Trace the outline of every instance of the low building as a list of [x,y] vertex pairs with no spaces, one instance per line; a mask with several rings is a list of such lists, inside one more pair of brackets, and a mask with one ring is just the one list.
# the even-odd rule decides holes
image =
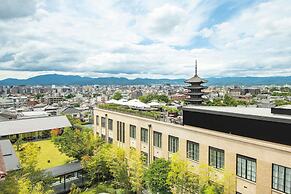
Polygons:
[[18,157],[17,159],[16,153],[10,141],[8,140],[0,140],[0,181],[4,179],[8,172],[9,172],[21,169],[20,168],[20,163]]
[[[49,117],[32,118],[26,119],[20,119],[5,121],[0,122],[0,139],[15,139],[15,140],[20,137],[21,135],[24,140],[32,140],[40,138],[46,138],[50,135],[50,131],[54,129],[61,129],[65,127],[71,127],[71,123],[70,122],[67,118],[66,116],[51,116]],[[43,132],[48,132],[46,133]]]
[[158,158],[170,158],[173,153],[179,152],[182,157],[192,162],[195,167],[201,164],[207,164],[213,167],[218,176],[223,174],[226,171],[236,175],[235,182],[236,184],[234,193],[241,194],[274,194],[291,193],[291,116],[271,113],[271,109],[266,108],[222,107],[186,106],[183,110],[183,119],[184,125],[178,125],[113,111],[97,108],[94,110],[94,125],[95,133],[111,143],[115,143],[121,147],[128,148],[132,147],[142,152],[149,163]]

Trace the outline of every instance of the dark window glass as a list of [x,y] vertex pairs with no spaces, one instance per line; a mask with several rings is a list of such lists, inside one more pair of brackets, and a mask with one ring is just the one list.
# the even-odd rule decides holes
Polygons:
[[178,137],[170,136],[169,134],[168,139],[168,151],[174,153],[178,152],[179,148],[179,139]]
[[187,158],[191,159],[192,160],[199,161],[199,144],[191,141],[187,141]]
[[124,143],[125,143],[125,123],[118,121],[117,122],[117,141]]
[[130,137],[135,139],[136,137],[136,126],[134,125],[130,125]]
[[142,151],[141,153],[142,155],[143,160],[145,165],[148,165],[149,161],[148,153]]
[[162,133],[154,131],[153,134],[153,145],[160,148],[162,147]]
[[252,158],[250,158],[245,156],[237,155],[237,176],[244,178],[251,181],[256,182],[256,160]]
[[99,117],[100,116],[96,115],[96,125],[99,126]]
[[109,137],[108,138],[108,143],[112,144],[113,142],[113,138]]
[[106,118],[105,117],[101,117],[101,126],[102,128],[106,128]]
[[147,143],[148,143],[148,129],[144,128],[141,128],[141,141]]
[[274,164],[273,163],[272,188],[274,189],[283,192],[287,194],[291,194],[291,168],[286,167]]
[[108,128],[109,130],[113,130],[113,120],[112,119],[108,119]]

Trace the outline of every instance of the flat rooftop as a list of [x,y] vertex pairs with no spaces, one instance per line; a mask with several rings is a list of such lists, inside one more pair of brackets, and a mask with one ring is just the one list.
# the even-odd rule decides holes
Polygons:
[[[205,113],[222,115],[236,117],[253,119],[270,121],[277,122],[281,122],[291,124],[291,115],[279,114],[271,113],[271,109],[270,108],[266,108],[246,107],[231,107],[211,106],[186,106],[182,108],[184,109],[182,110],[197,112]],[[284,106],[284,108],[288,108],[286,107]]]
[[67,118],[66,116],[49,116],[49,117],[29,118],[25,119],[21,119],[5,121],[0,122],[0,137],[3,136],[19,134],[34,132],[48,130],[54,129],[58,128],[71,127],[71,123],[70,122]]
[[186,125],[198,127],[215,131],[246,137],[253,138],[270,142],[283,144],[291,146],[291,115],[286,114],[286,112],[282,112],[279,108],[274,108],[277,109],[275,113],[269,108],[243,107],[226,107],[204,106],[187,106],[183,108],[183,124]]
[[2,154],[2,156],[4,163],[6,171],[12,171],[20,169],[20,163],[15,151],[10,141],[11,140],[0,140],[0,150],[1,150],[0,154]]

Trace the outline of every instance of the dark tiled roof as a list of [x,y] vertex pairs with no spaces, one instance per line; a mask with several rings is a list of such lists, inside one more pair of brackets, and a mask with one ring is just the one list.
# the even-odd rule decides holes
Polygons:
[[196,75],[191,78],[185,81],[185,83],[205,83],[208,81],[201,78],[197,75]]
[[68,107],[64,109],[61,113],[66,115],[69,114],[76,114],[81,112],[81,111],[75,108],[71,107]]
[[50,174],[54,177],[58,177],[59,176],[64,175],[81,170],[82,170],[82,167],[80,162],[71,162],[73,163],[69,163],[64,165],[51,168],[47,169],[46,172]]

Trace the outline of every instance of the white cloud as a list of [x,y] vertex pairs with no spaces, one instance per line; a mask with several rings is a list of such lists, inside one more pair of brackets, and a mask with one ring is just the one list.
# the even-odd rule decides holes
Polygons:
[[35,13],[37,6],[37,0],[1,0],[0,7],[0,19],[11,19],[20,17],[24,17],[32,15]]
[[[70,73],[83,75],[104,76],[150,77],[163,77],[178,78],[191,76],[194,69],[194,59],[198,59],[199,71],[202,76],[258,75],[291,75],[291,69],[291,45],[291,5],[289,0],[280,0],[258,3],[241,11],[233,17],[219,24],[207,28],[203,28],[207,23],[212,12],[220,5],[222,1],[156,1],[152,0],[146,1],[139,0],[133,1],[96,1],[92,0],[76,1],[38,0],[34,6],[24,8],[32,11],[26,14],[9,19],[0,19],[0,72],[0,77],[4,77],[8,72],[15,71],[14,75],[24,76],[23,70],[29,72],[34,71],[32,75],[50,72]],[[197,47],[193,39],[203,39],[209,42],[213,47]],[[19,4],[15,4],[13,8],[19,8]],[[10,17],[14,14],[4,13]]]

